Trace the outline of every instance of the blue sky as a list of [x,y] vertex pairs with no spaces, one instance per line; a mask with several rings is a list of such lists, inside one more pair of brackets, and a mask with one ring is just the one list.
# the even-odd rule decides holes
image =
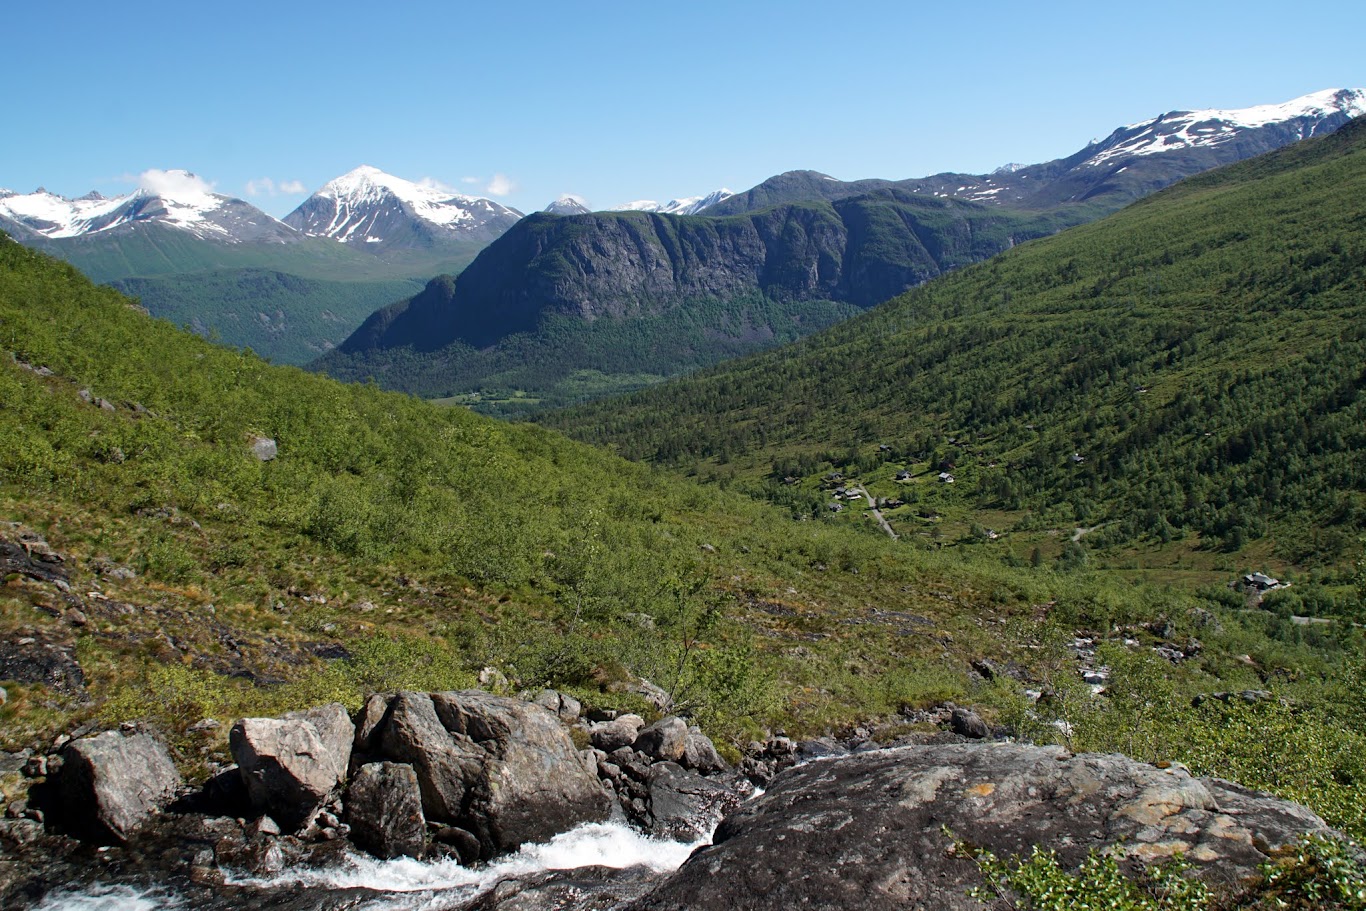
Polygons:
[[785,169],[812,168],[841,178],[922,176],[946,170],[983,172],[1009,161],[1032,163],[1066,155],[1115,127],[1177,108],[1240,107],[1283,101],[1323,88],[1366,86],[1366,65],[1357,38],[1366,32],[1366,4],[1342,2],[1021,3],[813,2],[389,2],[187,2],[10,0],[1,19],[8,86],[0,145],[0,187],[26,192],[40,185],[64,195],[129,192],[143,170],[183,168],[280,216],[323,183],[364,162],[411,180],[428,178],[529,212],[568,192],[596,206],[704,193],[723,185],[739,191]]

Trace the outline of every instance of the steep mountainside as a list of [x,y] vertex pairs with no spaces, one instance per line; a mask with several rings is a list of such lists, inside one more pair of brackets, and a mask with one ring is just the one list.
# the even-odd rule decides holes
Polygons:
[[[815,331],[910,286],[1024,240],[1057,230],[1050,216],[1025,217],[954,200],[925,199],[889,190],[876,196],[782,207],[725,219],[630,213],[527,217],[484,251],[457,279],[441,279],[421,295],[380,310],[316,367],[340,379],[374,379],[389,388],[436,396],[480,393],[469,404],[501,414],[510,395],[519,411],[635,387]],[[539,355],[531,370],[509,371],[516,357],[534,350]]]
[[304,363],[330,350],[376,309],[417,291],[417,283],[398,279],[383,281],[330,281],[296,276],[277,271],[250,268],[212,271],[151,278],[132,278],[111,282],[111,286],[144,304],[153,314],[204,336],[251,348],[255,353],[276,363]]
[[[948,175],[909,181],[868,180],[845,183],[815,172],[789,172],[744,193],[708,204],[703,218],[683,220],[629,212],[526,219],[484,251],[447,296],[421,298],[379,314],[317,366],[341,378],[373,378],[391,388],[417,392],[481,393],[476,408],[517,395],[521,402],[559,403],[589,393],[558,388],[562,375],[511,388],[507,372],[480,372],[462,348],[505,348],[487,363],[507,361],[505,339],[516,337],[516,348],[550,325],[550,317],[617,321],[653,317],[700,300],[727,304],[759,294],[773,302],[830,301],[867,308],[946,271],[988,258],[1018,243],[1096,218],[1185,176],[1311,135],[1329,133],[1366,108],[1366,93],[1357,89],[1323,92],[1280,105],[1236,111],[1175,112],[1118,130],[1067,159],[980,177]],[[557,318],[554,356],[568,366],[615,376],[624,370],[611,345],[581,343],[579,336],[619,335],[618,330],[584,325],[567,333]],[[664,377],[723,355],[719,350],[680,361],[662,358],[651,374]],[[595,386],[598,392],[642,383],[639,375]]]
[[[612,207],[609,211],[638,211],[662,214],[691,215],[700,214],[734,195],[729,189],[722,188],[705,195],[674,199],[662,204],[652,200],[637,200]],[[709,210],[706,214],[713,214]]]
[[814,339],[654,390],[546,419],[585,440],[614,445],[624,454],[725,477],[749,478],[766,495],[807,513],[831,514],[820,477],[832,471],[861,472],[865,489],[909,505],[892,514],[892,528],[908,535],[930,534],[944,515],[967,537],[968,527],[1016,533],[992,547],[1060,549],[1059,532],[1077,528],[1074,546],[1113,550],[1114,560],[1165,564],[1219,548],[1287,565],[1351,561],[1366,525],[1366,331],[1366,237],[1360,200],[1366,199],[1366,122],[1356,121],[1335,134],[1189,180],[1098,223],[1029,245],[932,283]]

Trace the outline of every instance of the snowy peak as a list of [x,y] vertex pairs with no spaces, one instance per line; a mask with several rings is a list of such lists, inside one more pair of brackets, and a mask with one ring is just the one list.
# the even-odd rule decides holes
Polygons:
[[276,220],[241,200],[213,192],[212,186],[186,170],[150,170],[139,176],[139,188],[131,194],[109,198],[93,191],[77,199],[69,199],[40,188],[29,194],[0,194],[0,216],[13,220],[31,231],[49,238],[71,238],[152,223],[180,229],[201,238],[232,242],[243,240],[244,236],[285,230]]
[[567,194],[560,197],[546,207],[543,211],[550,214],[563,215],[576,215],[589,214],[591,210],[580,197]]
[[723,188],[706,195],[674,199],[664,205],[652,200],[641,200],[625,203],[615,207],[610,211],[640,211],[664,214],[693,215],[702,213],[705,209],[734,195],[730,190]]
[[380,244],[420,239],[428,242],[439,237],[486,240],[496,236],[521,217],[519,212],[487,199],[460,194],[431,180],[412,182],[365,164],[327,183],[284,219],[285,223],[306,234],[327,237],[343,242]]
[[1192,148],[1211,148],[1227,144],[1254,130],[1272,129],[1293,134],[1286,137],[1287,141],[1309,137],[1335,129],[1347,120],[1366,113],[1366,89],[1328,89],[1278,104],[1261,105],[1243,109],[1223,110],[1172,111],[1146,121],[1121,127],[1096,146],[1087,163],[1096,167],[1121,156],[1144,156]]

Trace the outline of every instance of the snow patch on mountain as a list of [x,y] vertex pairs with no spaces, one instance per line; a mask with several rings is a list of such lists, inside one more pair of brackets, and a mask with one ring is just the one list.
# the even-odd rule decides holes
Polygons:
[[1232,110],[1173,111],[1148,120],[1122,127],[1102,144],[1103,149],[1087,162],[1094,167],[1121,156],[1144,156],[1187,148],[1216,146],[1232,140],[1242,131],[1298,122],[1300,139],[1315,135],[1320,122],[1339,114],[1355,117],[1366,113],[1366,89],[1328,89],[1285,102]]
[[564,194],[546,207],[543,211],[547,213],[561,215],[576,215],[587,214],[591,212],[585,199],[579,196],[571,194]]
[[414,182],[389,174],[365,164],[327,183],[285,219],[285,223],[310,235],[330,237],[342,242],[358,241],[376,243],[388,240],[386,228],[407,217],[453,232],[474,231],[493,220],[520,218],[521,213],[487,199],[461,194],[433,180]]
[[50,238],[68,238],[106,231],[134,222],[153,220],[182,229],[201,237],[231,238],[229,229],[211,218],[211,214],[234,202],[233,198],[212,192],[212,185],[187,170],[153,170],[139,175],[137,191],[109,199],[94,191],[77,199],[69,199],[40,188],[29,194],[0,195],[0,214]]
[[705,195],[674,199],[664,204],[651,200],[638,200],[616,206],[611,211],[640,211],[663,214],[688,215],[700,214],[705,209],[735,195],[728,189],[722,188]]

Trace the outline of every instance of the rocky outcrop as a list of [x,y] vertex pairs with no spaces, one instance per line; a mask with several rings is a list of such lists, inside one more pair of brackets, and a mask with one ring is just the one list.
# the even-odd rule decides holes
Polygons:
[[945,825],[959,838],[1004,857],[1027,854],[1034,844],[1055,848],[1062,863],[1075,868],[1091,850],[1114,849],[1135,863],[1164,860],[1181,851],[1206,879],[1227,881],[1251,875],[1270,853],[1309,833],[1327,831],[1325,823],[1306,808],[1216,780],[1195,778],[1180,766],[1159,768],[1116,755],[1072,755],[1060,749],[1012,744],[952,744],[879,750],[800,766],[777,776],[766,793],[728,816],[717,830],[713,846],[700,850],[657,890],[630,907],[636,911],[714,907],[758,909],[807,907],[981,911],[966,892],[981,881],[973,861],[956,850]]
[[677,762],[683,759],[686,749],[689,734],[686,722],[675,716],[669,716],[643,728],[636,737],[633,748],[655,760]]
[[344,707],[336,703],[303,712],[291,713],[279,719],[259,718],[242,719],[235,723],[230,733],[230,747],[253,805],[292,832],[306,825],[342,784],[346,776],[354,734],[354,727]]
[[426,824],[417,777],[411,766],[383,761],[362,766],[351,781],[346,794],[346,821],[350,825],[352,840],[360,847],[378,857],[386,859],[402,856],[421,858],[425,852]]
[[62,805],[68,825],[76,832],[100,840],[123,841],[172,801],[183,782],[164,746],[147,734],[123,735],[117,732],[106,732],[96,736],[73,741],[63,749],[59,787]]
[[680,841],[694,841],[708,837],[725,814],[740,804],[742,797],[740,790],[710,780],[695,772],[687,770],[672,762],[662,761],[651,766],[646,779],[650,825],[649,832],[656,837]]
[[545,840],[580,823],[606,820],[611,800],[581,758],[557,716],[538,705],[476,691],[429,694],[403,692],[395,696],[377,737],[382,758],[413,764],[420,786],[424,811],[430,820],[449,823],[476,834],[486,858],[511,850],[526,842]]

